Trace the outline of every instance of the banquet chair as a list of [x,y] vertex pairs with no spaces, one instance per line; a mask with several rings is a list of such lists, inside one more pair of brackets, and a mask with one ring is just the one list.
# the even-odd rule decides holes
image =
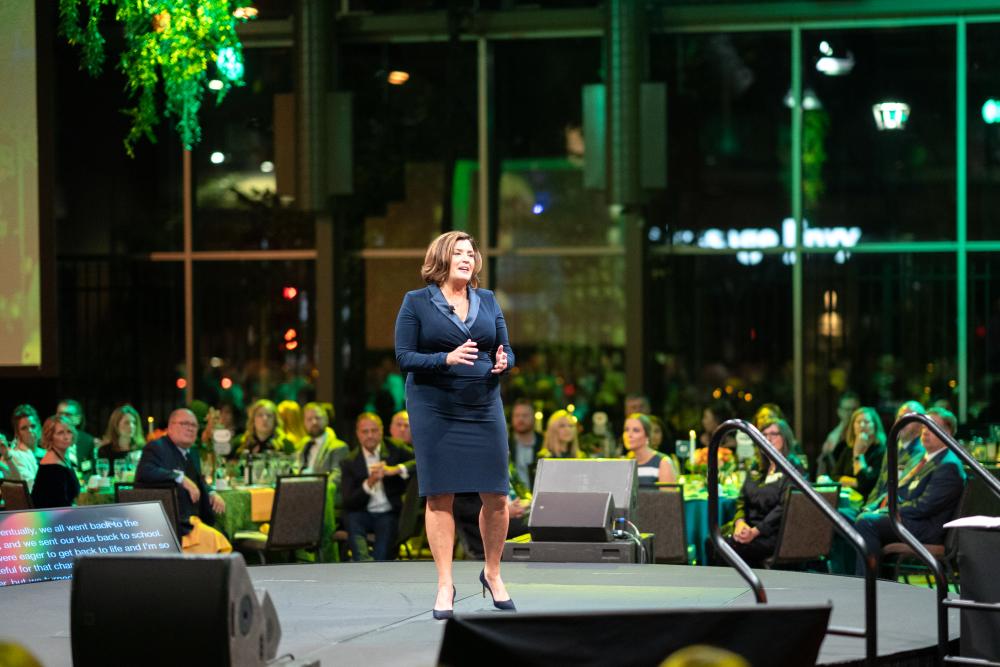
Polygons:
[[8,511],[27,510],[33,507],[30,495],[28,489],[27,482],[20,480],[10,480],[4,479],[0,481],[0,498],[3,502],[3,510]]
[[143,485],[138,486],[131,483],[115,483],[115,503],[144,502],[161,502],[168,521],[175,532],[175,535],[179,535],[179,517],[177,493],[177,486],[173,484]]
[[637,496],[634,522],[640,532],[655,533],[653,542],[654,548],[653,561],[657,563],[665,563],[688,564],[688,556],[686,533],[683,485],[676,484],[660,485],[657,490],[640,490]]
[[[934,588],[931,570],[924,565],[910,546],[903,542],[894,542],[884,545],[881,551],[882,567],[886,569],[892,568],[892,579],[898,582],[901,576],[906,584],[910,584],[909,576],[919,574],[927,575],[926,579],[928,587]],[[954,529],[946,529],[943,543],[922,545],[940,564],[951,582],[959,589],[960,585],[958,574],[958,531]],[[972,496],[970,488],[974,480],[970,479],[966,484],[960,497],[953,519],[969,516],[972,510],[970,501]]]
[[[823,562],[825,567],[829,570],[829,563],[826,559],[832,545],[834,529],[833,523],[825,517],[820,509],[812,503],[806,495],[794,489],[790,489],[782,519],[775,553],[763,561],[763,566],[768,569],[782,565],[803,564],[813,562]],[[835,510],[838,506],[840,490],[840,485],[822,486],[816,490]]]
[[314,551],[316,562],[321,562],[323,524],[327,493],[327,475],[319,474],[278,476],[269,531],[265,533],[260,531],[237,531],[233,537],[233,547],[242,552],[256,553],[262,564],[266,563],[265,554],[272,552],[285,552],[293,555],[296,550]]

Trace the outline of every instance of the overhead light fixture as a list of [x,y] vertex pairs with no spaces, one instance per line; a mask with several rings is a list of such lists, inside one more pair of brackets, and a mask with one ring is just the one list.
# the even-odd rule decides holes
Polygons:
[[992,98],[985,101],[981,111],[984,122],[988,124],[993,124],[1000,123],[1000,101]]
[[[803,92],[802,97],[802,108],[807,111],[818,110],[823,108],[822,104],[819,99],[814,90],[810,88],[806,88]],[[793,93],[790,88],[783,99],[784,105],[791,110],[795,105],[795,101]]]
[[212,164],[223,164],[225,157],[223,153],[219,151],[211,152],[210,160]]
[[395,70],[389,72],[387,78],[388,83],[395,85],[403,85],[409,80],[410,76],[408,72]]
[[223,90],[224,84],[220,79],[211,79],[208,84],[208,89],[215,91]]
[[878,103],[873,105],[872,110],[876,125],[880,131],[900,130],[904,129],[910,115],[911,109],[907,103],[890,101]]
[[816,70],[828,76],[841,76],[849,74],[854,69],[855,61],[852,53],[848,52],[846,56],[841,58],[828,55],[818,59],[816,63]]
[[270,161],[263,161],[260,165],[260,171],[263,173],[272,173],[274,170],[274,163]]

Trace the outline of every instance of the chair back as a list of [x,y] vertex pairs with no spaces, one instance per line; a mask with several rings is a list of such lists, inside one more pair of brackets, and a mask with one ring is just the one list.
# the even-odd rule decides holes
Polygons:
[[658,563],[673,563],[686,564],[688,560],[686,536],[683,486],[675,484],[660,486],[657,490],[640,489],[637,498],[634,523],[640,532],[650,532],[655,534],[653,560]]
[[115,503],[146,502],[160,502],[163,508],[169,523],[175,532],[175,536],[180,534],[178,502],[177,495],[177,486],[173,484],[165,485],[143,485],[139,486],[129,483],[115,483]]
[[418,534],[420,525],[419,518],[422,502],[417,483],[415,468],[411,473],[403,497],[398,526],[397,546],[407,541]]
[[[956,506],[956,510],[952,520],[964,517],[971,516],[976,514],[976,505],[977,501],[972,487],[977,478],[967,478],[966,482],[959,500]],[[958,562],[951,560],[956,558],[958,554],[958,530],[954,529],[946,529],[945,533],[944,544],[945,551],[944,560],[947,562]]]
[[327,475],[294,475],[278,477],[266,550],[301,549],[314,549],[319,547],[321,542],[327,491]]
[[27,482],[20,480],[12,480],[4,479],[0,481],[0,498],[3,502],[3,511],[9,511],[26,510],[34,508],[29,493]]
[[[832,544],[834,528],[833,524],[802,492],[792,489],[787,498],[781,524],[776,551],[766,564],[772,566],[777,564],[796,563],[818,560],[828,555]],[[816,491],[836,510],[839,500],[839,485],[822,487]]]

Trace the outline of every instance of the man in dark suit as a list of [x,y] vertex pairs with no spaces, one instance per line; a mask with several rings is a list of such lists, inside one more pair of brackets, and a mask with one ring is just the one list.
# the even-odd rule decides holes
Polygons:
[[[396,556],[391,551],[395,545],[398,532],[398,524],[403,495],[406,490],[410,476],[414,474],[415,462],[412,450],[404,444],[383,440],[383,423],[377,414],[365,412],[356,419],[356,435],[360,446],[340,463],[342,488],[341,493],[353,560],[391,560]],[[367,544],[367,535],[370,531],[375,534],[374,554],[370,556]]]
[[[924,457],[900,479],[898,492],[900,517],[905,528],[923,544],[942,544],[944,539],[944,524],[953,518],[965,484],[965,473],[960,461],[934,433],[924,427],[921,437],[925,451]],[[884,544],[899,541],[891,527],[886,507],[880,507],[876,511],[860,514],[855,525],[871,551],[878,555]],[[957,427],[957,418],[945,408],[930,408],[926,414],[947,432],[952,435]],[[861,576],[864,572],[864,563],[859,556],[855,572]]]
[[170,414],[166,435],[147,444],[144,448],[135,476],[135,485],[172,483],[178,485],[178,534],[183,540],[185,552],[220,552],[219,545],[228,545],[226,538],[209,526],[214,523],[214,514],[225,512],[225,504],[221,497],[208,489],[203,477],[198,454],[190,450],[199,436],[199,425],[195,414],[187,409],[178,409]]

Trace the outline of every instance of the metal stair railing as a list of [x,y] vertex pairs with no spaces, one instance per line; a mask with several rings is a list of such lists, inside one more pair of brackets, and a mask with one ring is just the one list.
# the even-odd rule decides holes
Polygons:
[[756,600],[760,604],[767,604],[767,594],[758,577],[748,565],[722,538],[718,518],[719,499],[718,450],[723,437],[732,430],[738,430],[749,436],[754,443],[829,520],[859,554],[865,563],[865,629],[833,626],[828,627],[827,634],[865,638],[865,665],[875,666],[877,658],[877,625],[876,602],[877,554],[870,554],[863,538],[848,520],[826,502],[784,456],[776,450],[757,428],[743,420],[733,419],[725,422],[716,429],[709,445],[707,477],[709,525],[711,538],[717,552],[737,571],[753,590]]
[[897,419],[889,434],[887,444],[887,474],[888,514],[892,528],[901,541],[908,545],[933,574],[936,582],[938,643],[937,648],[937,658],[940,663],[990,666],[1000,667],[1000,662],[947,655],[948,631],[948,608],[970,609],[984,611],[1000,611],[1000,604],[957,599],[947,600],[949,582],[947,576],[937,560],[903,525],[899,513],[898,484],[898,438],[903,428],[912,423],[920,423],[932,432],[967,466],[978,476],[993,493],[1000,497],[1000,483],[949,434],[927,415],[909,413]]

